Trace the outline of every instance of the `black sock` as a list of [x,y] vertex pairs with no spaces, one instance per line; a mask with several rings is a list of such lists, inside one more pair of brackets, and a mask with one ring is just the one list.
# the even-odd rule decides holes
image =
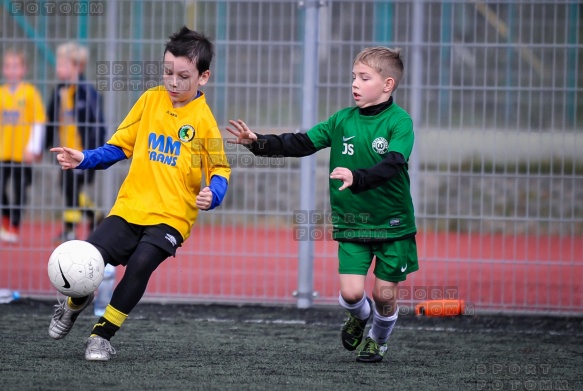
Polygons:
[[101,317],[98,322],[94,327],[92,331],[92,335],[97,335],[109,341],[115,334],[120,328],[120,327],[113,324],[103,317]]
[[84,304],[87,299],[88,296],[84,296],[86,297],[76,298],[71,298],[71,302],[75,305],[78,306]]

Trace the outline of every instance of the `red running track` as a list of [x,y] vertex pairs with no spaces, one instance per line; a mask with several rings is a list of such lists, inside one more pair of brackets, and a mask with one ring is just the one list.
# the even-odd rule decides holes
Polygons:
[[[423,232],[417,235],[420,269],[400,285],[399,297],[404,302],[453,297],[463,299],[477,309],[583,313],[583,238],[463,234]],[[271,303],[294,302],[293,291],[297,289],[297,264],[298,244],[289,228],[260,228],[235,226],[209,227],[197,226],[176,257],[165,261],[151,278],[146,298],[166,298],[170,300],[192,300]],[[19,290],[23,296],[53,296],[55,292],[47,278],[46,263],[54,247],[51,240],[58,231],[58,223],[26,224],[22,227],[21,240],[18,244],[0,244],[0,286]],[[338,292],[336,242],[329,241],[314,241],[314,290],[319,293],[315,303],[335,303]]]

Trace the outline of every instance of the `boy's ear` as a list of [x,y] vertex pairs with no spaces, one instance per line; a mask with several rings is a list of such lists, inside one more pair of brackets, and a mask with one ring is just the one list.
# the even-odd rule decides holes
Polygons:
[[391,77],[390,77],[386,79],[383,87],[383,92],[387,93],[392,91],[394,88],[395,84],[395,80]]
[[205,85],[208,81],[210,77],[211,73],[210,70],[205,70],[199,77],[199,85]]

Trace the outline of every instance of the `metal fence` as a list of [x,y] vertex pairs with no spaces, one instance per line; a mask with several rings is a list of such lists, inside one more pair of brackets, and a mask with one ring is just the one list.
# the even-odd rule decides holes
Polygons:
[[[312,124],[353,103],[350,91],[352,59],[363,47],[379,45],[402,48],[406,71],[394,99],[413,116],[417,144],[409,163],[419,232],[420,271],[410,276],[399,292],[403,305],[447,297],[464,298],[470,309],[521,312],[583,313],[583,91],[580,58],[583,53],[582,7],[579,1],[343,1],[55,1],[4,1],[0,3],[0,49],[21,48],[28,54],[28,80],[38,87],[45,101],[55,86],[55,47],[71,39],[85,44],[91,52],[86,74],[103,95],[108,129],[112,133],[144,89],[161,76],[145,72],[148,65],[160,63],[166,38],[184,24],[210,35],[216,46],[211,81],[203,90],[222,130],[230,119],[242,118],[257,132],[306,131]],[[327,150],[303,160],[254,158],[245,150],[226,145],[233,171],[228,195],[220,209],[201,214],[191,236],[176,258],[165,262],[153,276],[145,299],[296,303],[301,306],[334,303],[338,293],[336,243],[328,239]],[[58,168],[48,152],[35,168],[26,218],[18,244],[0,243],[2,284],[34,297],[54,294],[45,277],[46,260],[52,249],[51,239],[59,232],[63,207]],[[110,208],[129,164],[121,163],[99,175],[89,191],[102,210]]]

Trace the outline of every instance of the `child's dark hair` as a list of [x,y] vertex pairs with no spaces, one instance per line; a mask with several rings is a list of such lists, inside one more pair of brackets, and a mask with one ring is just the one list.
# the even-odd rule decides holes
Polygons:
[[214,55],[212,42],[204,35],[198,32],[191,30],[184,25],[180,30],[169,37],[171,39],[166,44],[164,53],[169,52],[178,57],[186,57],[195,65],[200,75],[201,74],[210,69],[211,61]]

